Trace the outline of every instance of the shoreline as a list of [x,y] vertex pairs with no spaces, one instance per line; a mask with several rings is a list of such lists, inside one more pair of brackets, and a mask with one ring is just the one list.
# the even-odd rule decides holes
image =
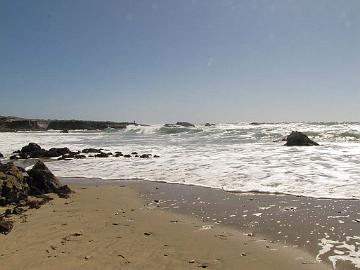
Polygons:
[[[17,220],[12,233],[6,236],[0,236],[0,262],[3,269],[54,269],[133,269],[196,269],[200,268],[217,269],[237,269],[242,266],[246,269],[331,269],[326,265],[317,262],[307,252],[294,248],[285,248],[257,237],[245,235],[240,231],[221,225],[211,227],[200,219],[187,214],[177,213],[149,204],[139,188],[139,183],[122,182],[118,184],[105,184],[101,185],[71,184],[76,193],[66,200],[56,198],[37,210],[28,210],[26,223],[21,223]],[[267,248],[268,244],[275,248]]]
[[[231,190],[227,190],[215,187],[206,186],[206,185],[193,184],[189,184],[173,182],[169,182],[157,180],[131,179],[113,179],[94,177],[58,177],[63,181],[70,184],[74,183],[85,184],[89,184],[93,182],[93,184],[111,183],[128,182],[149,182],[162,184],[173,185],[177,186],[178,185],[183,186],[204,188],[217,191],[226,192],[232,194],[244,195],[251,194],[258,195],[281,196],[290,196],[302,198],[309,198],[321,200],[330,200],[353,201],[360,201],[360,198],[355,198],[333,197],[319,197],[307,195],[302,195],[283,192],[270,192],[254,190],[244,191]],[[51,162],[50,160],[46,162]]]

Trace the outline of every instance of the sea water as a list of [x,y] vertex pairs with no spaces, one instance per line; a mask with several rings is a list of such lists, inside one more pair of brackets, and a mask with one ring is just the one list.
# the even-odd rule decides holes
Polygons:
[[[189,128],[181,127],[165,127],[161,125],[139,126],[129,126],[123,130],[87,131],[71,131],[67,133],[61,133],[57,131],[0,133],[0,151],[7,156],[30,142],[34,142],[47,149],[53,147],[68,147],[73,151],[91,147],[96,148],[103,148],[108,151],[120,151],[125,154],[133,152],[156,154],[161,158],[144,159],[133,157],[88,158],[81,160],[67,160],[48,162],[48,166],[59,177],[82,177],[107,179],[136,179],[203,186],[241,192],[252,191],[301,195],[317,197],[344,198],[353,198],[360,199],[360,123],[237,123],[235,124],[219,124],[209,127],[198,125]],[[285,147],[282,139],[295,130],[304,132],[312,139],[318,142],[321,146],[311,147]]]

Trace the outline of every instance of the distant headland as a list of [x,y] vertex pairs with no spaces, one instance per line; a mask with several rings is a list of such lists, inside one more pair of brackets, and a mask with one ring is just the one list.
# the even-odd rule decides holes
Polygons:
[[123,122],[101,121],[74,120],[56,120],[34,119],[29,119],[11,116],[0,116],[0,132],[25,131],[37,131],[56,130],[60,130],[65,132],[71,130],[102,130],[108,128],[119,129],[123,129],[130,125],[139,125],[135,122]]

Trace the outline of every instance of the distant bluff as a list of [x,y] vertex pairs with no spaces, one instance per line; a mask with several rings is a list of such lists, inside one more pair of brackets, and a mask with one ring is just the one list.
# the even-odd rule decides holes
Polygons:
[[76,130],[80,129],[87,130],[102,130],[107,128],[122,129],[126,128],[129,125],[138,125],[134,122],[122,122],[100,121],[71,120],[54,120],[32,119],[27,119],[9,116],[0,116],[0,131],[34,131],[57,130]]

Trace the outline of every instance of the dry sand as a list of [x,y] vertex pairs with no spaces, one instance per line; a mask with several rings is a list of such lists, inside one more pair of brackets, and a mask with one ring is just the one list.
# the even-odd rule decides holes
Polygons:
[[57,198],[37,210],[28,210],[25,223],[19,217],[15,217],[16,222],[13,231],[7,235],[0,235],[0,270],[47,269],[193,269],[205,268],[214,269],[332,269],[326,265],[316,262],[312,256],[299,249],[282,247],[272,243],[270,249],[268,241],[245,235],[241,232],[230,228],[221,226],[211,227],[199,219],[186,215],[178,214],[150,206],[144,202],[133,187],[113,184],[95,186],[75,185],[71,187],[77,192],[69,199]]

